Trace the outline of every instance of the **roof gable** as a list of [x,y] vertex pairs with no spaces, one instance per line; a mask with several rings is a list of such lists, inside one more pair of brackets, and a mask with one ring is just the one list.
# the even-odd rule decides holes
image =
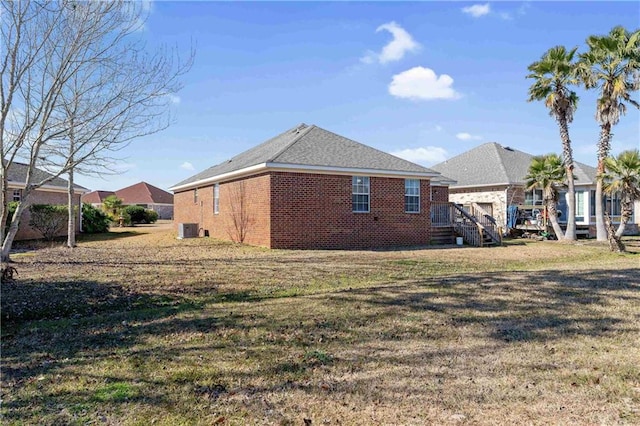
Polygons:
[[99,204],[103,203],[104,199],[111,195],[115,195],[115,192],[111,191],[107,191],[97,190],[98,191],[93,191],[83,195],[82,200],[83,202],[95,204]]
[[115,191],[115,195],[123,201],[123,204],[173,204],[173,195],[170,193],[145,182],[141,182],[125,188]]
[[301,124],[257,146],[237,155],[229,160],[205,170],[175,185],[174,188],[185,186],[206,180],[214,179],[218,176],[238,171],[252,166],[267,165],[274,167],[279,166],[297,166],[303,169],[308,168],[363,169],[412,174],[422,174],[437,175],[434,171],[416,164],[328,131],[314,125]]
[[[431,167],[436,171],[457,181],[452,187],[471,187],[497,185],[523,185],[532,159],[533,155],[508,147],[503,146],[491,141]],[[576,184],[588,185],[595,182],[595,168],[582,163],[575,162],[574,174],[576,179]]]

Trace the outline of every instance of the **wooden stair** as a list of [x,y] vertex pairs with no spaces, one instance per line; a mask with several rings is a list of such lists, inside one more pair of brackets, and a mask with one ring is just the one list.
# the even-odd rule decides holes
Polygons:
[[447,245],[454,244],[456,235],[453,226],[440,226],[438,227],[433,227],[431,230],[431,245]]

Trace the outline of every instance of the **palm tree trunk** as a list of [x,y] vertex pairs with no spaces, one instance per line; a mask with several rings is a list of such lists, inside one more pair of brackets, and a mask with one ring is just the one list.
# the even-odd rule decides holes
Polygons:
[[620,253],[626,251],[626,248],[619,237],[616,236],[608,213],[605,213],[605,225],[608,231],[608,238],[609,246],[611,251]]
[[549,221],[550,221],[555,234],[558,240],[565,239],[566,241],[566,235],[564,235],[562,229],[559,224],[557,218],[557,212],[555,204],[557,202],[554,200],[550,200],[547,204],[547,214]]
[[626,226],[630,219],[633,213],[633,201],[626,197],[621,203],[621,212],[620,223],[615,233],[615,235],[618,239],[622,237],[625,230]]
[[610,149],[611,127],[610,123],[606,123],[601,126],[600,138],[598,145],[598,156],[596,190],[595,197],[596,229],[597,241],[607,241],[607,230],[605,224],[603,198],[603,175],[605,171],[604,160],[609,154]]
[[[566,116],[562,116],[557,119],[559,125],[560,135],[563,146],[563,159],[565,166],[567,182],[567,225],[566,232],[564,235],[564,240],[573,241],[577,240],[576,231],[575,210],[576,212],[574,176],[573,173],[574,165],[570,138],[569,133],[568,122]],[[556,234],[560,240],[559,234]]]

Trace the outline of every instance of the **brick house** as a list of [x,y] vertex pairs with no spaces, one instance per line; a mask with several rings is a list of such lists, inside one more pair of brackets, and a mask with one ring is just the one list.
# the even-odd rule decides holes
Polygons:
[[[432,167],[432,169],[455,180],[449,189],[449,201],[463,205],[476,203],[493,216],[500,225],[506,227],[508,206],[516,206],[533,211],[541,209],[543,205],[542,190],[527,191],[525,187],[525,177],[534,156],[530,154],[492,142],[483,144]],[[596,168],[575,161],[574,171],[576,196],[576,225],[578,232],[595,237],[595,202]],[[620,200],[616,195],[612,197],[605,197],[605,207],[614,222],[618,222],[620,215]],[[565,225],[567,216],[566,192],[561,191],[558,209],[560,213],[559,222]],[[628,232],[638,232],[633,219],[627,227]],[[535,213],[530,217],[535,220]]]
[[[67,205],[68,199],[67,191],[68,189],[68,181],[59,177],[56,177],[48,183],[42,186],[33,192],[30,198],[30,204],[40,204]],[[28,165],[14,162],[9,167],[7,176],[8,182],[7,201],[21,201],[27,177]],[[14,240],[21,240],[36,239],[43,238],[41,234],[29,226],[30,217],[30,213],[27,208],[22,214],[18,231]],[[75,197],[75,204],[79,206],[81,196],[89,190],[79,185],[74,185]],[[34,176],[34,181],[39,182],[51,177],[51,174],[45,171],[37,169]],[[82,220],[80,209],[78,209],[76,220],[76,232],[80,232]],[[59,236],[66,236],[67,230],[66,225]]]
[[[271,248],[292,249],[354,249],[425,245],[430,243],[430,227],[431,179],[440,175],[434,171],[375,149],[315,126],[302,124],[228,160],[172,186],[176,226],[181,223],[196,223],[201,234]],[[446,185],[440,184],[441,191],[446,191]]]
[[158,215],[159,219],[173,219],[173,194],[145,182],[141,182],[115,191],[115,195],[123,201],[123,205],[137,205],[155,211]]
[[95,208],[102,209],[104,203],[104,199],[110,196],[115,195],[115,192],[111,191],[95,190],[97,191],[92,191],[87,193],[82,196],[82,202],[90,204]]
[[98,190],[87,193],[82,197],[82,201],[90,204],[97,208],[103,209],[104,199],[110,196],[115,196],[122,200],[123,206],[132,205],[137,205],[157,212],[159,219],[173,219],[173,194],[145,182],[138,183],[115,191],[108,191]]

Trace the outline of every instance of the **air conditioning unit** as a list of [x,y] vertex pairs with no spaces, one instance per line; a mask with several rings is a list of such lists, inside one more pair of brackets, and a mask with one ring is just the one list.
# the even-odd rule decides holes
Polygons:
[[178,239],[190,238],[194,238],[198,236],[198,223],[178,223]]

